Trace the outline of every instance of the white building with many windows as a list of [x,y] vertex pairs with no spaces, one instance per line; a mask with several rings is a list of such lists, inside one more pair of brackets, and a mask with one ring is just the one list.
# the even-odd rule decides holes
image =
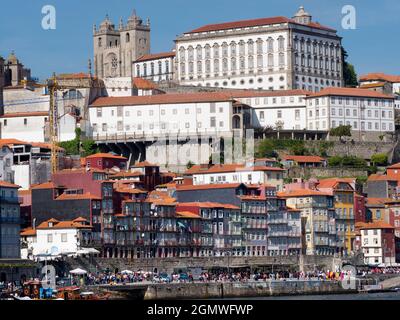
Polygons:
[[134,76],[142,78],[156,82],[165,81],[169,81],[174,79],[174,66],[175,52],[164,52],[166,53],[150,54],[141,56],[140,58],[133,62],[133,68]]
[[180,84],[214,87],[264,89],[273,90],[302,89],[316,92],[328,86],[343,86],[341,40],[335,30],[312,21],[311,15],[301,7],[292,19],[284,17],[275,17],[240,21],[207,25],[185,33],[176,39],[176,78]]
[[307,130],[324,130],[328,131],[333,128],[343,125],[350,125],[353,132],[353,136],[363,140],[382,135],[394,133],[395,129],[394,116],[394,97],[392,96],[369,90],[350,88],[327,88],[317,93],[313,94],[307,97]]

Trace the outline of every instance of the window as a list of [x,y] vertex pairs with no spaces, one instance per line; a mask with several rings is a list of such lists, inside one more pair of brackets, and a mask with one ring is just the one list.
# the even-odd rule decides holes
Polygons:
[[47,241],[48,243],[52,243],[53,241],[53,235],[52,234],[48,234],[47,237]]
[[278,119],[282,118],[282,112],[283,111],[279,110],[277,112],[277,117]]
[[[97,108],[97,117],[102,117],[102,109],[101,108]],[[3,121],[5,121],[4,124],[6,127],[6,120]]]
[[27,125],[27,118],[24,118],[24,125]]
[[102,131],[105,132],[107,131],[107,123],[103,123],[102,126]]
[[210,120],[210,127],[215,128],[216,126],[216,118],[215,117],[211,117]]
[[67,242],[67,233],[62,233],[61,236],[61,242]]

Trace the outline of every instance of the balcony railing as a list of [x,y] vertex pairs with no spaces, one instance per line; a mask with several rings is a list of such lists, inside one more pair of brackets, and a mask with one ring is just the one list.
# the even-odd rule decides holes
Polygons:
[[0,196],[0,203],[17,204],[24,202],[22,201],[24,200],[20,197],[6,197]]

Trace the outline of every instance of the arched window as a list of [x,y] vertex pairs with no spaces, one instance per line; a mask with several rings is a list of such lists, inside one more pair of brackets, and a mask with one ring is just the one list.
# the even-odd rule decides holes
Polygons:
[[197,45],[196,50],[197,60],[202,60],[202,47],[199,45]]
[[219,58],[219,46],[216,42],[213,46],[213,54],[214,58]]
[[140,77],[140,65],[136,65],[136,76],[139,77]]
[[257,54],[263,54],[263,41],[262,39],[258,39],[257,42]]
[[179,50],[179,58],[181,61],[185,61],[185,48],[183,47],[182,46]]
[[210,59],[211,55],[211,49],[210,45],[207,44],[205,47],[205,57],[206,59]]
[[231,54],[232,58],[234,55],[235,57],[237,53],[236,48],[236,44],[235,42],[231,42],[230,46],[231,50]]
[[130,41],[130,34],[128,33],[126,33],[126,42],[129,43]]
[[76,89],[73,89],[69,90],[63,94],[63,99],[69,100],[74,99],[82,99],[83,97],[83,96],[80,91],[77,91]]
[[200,74],[202,73],[202,61],[197,61],[197,73]]
[[186,70],[185,69],[185,64],[183,61],[180,65],[181,75],[185,75]]
[[222,45],[222,55],[223,57],[227,57],[228,55],[228,45],[225,41]]
[[154,74],[154,64],[155,63],[151,62],[151,76],[155,75]]
[[147,65],[145,62],[143,65],[143,76],[146,77],[147,75]]
[[165,73],[168,74],[169,72],[169,61],[166,61],[165,64]]
[[279,53],[279,65],[281,66],[285,65],[284,57],[284,53]]
[[273,56],[273,54],[268,54],[268,67],[270,68],[274,66],[274,62],[273,59],[274,61]]
[[224,58],[222,64],[222,66],[223,72],[227,72],[228,70],[228,59],[226,58]]
[[219,59],[214,59],[214,73],[219,73]]
[[194,59],[194,50],[192,46],[189,46],[188,49],[188,61],[193,61]]
[[285,40],[281,35],[278,39],[278,49],[279,51],[283,51],[284,50],[284,46]]
[[160,60],[158,63],[158,74],[161,75],[162,73],[162,63]]
[[231,71],[235,71],[237,68],[236,62],[236,58],[232,57],[231,60]]
[[242,39],[239,43],[239,55],[245,55],[245,43]]
[[102,39],[100,36],[98,39],[98,47],[102,47]]
[[210,60],[206,60],[206,64],[205,69],[206,67],[206,73],[210,73],[211,71],[211,64]]
[[241,71],[244,71],[245,69],[245,60],[244,56],[241,56],[240,59],[240,67],[239,67]]
[[253,70],[254,68],[254,58],[253,56],[249,56],[248,59],[248,66],[249,70]]
[[254,54],[254,44],[253,40],[249,39],[251,40],[248,40],[248,53],[249,55]]

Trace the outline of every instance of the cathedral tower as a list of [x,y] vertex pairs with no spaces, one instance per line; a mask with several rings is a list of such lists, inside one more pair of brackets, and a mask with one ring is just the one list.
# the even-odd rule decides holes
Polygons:
[[128,20],[125,26],[121,17],[117,30],[108,16],[100,25],[98,30],[95,25],[93,29],[94,49],[94,67],[95,75],[101,78],[112,77],[129,77],[133,76],[132,63],[141,56],[150,53],[150,24],[149,20],[144,24],[141,18],[137,16],[135,10]]

